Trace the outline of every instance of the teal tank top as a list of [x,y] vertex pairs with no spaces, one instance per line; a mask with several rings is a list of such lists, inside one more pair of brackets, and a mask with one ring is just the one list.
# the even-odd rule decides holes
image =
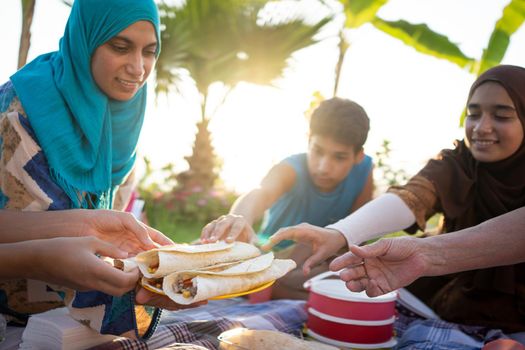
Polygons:
[[[283,195],[267,212],[259,233],[259,238],[263,243],[280,228],[296,225],[303,222],[322,227],[333,223],[349,215],[354,202],[362,190],[372,169],[372,158],[366,155],[362,161],[354,166],[345,179],[339,184],[335,190],[329,193],[320,192],[315,186],[310,177],[307,166],[307,158],[305,153],[292,155],[281,162],[291,165],[296,173],[296,181],[291,190]],[[276,250],[292,245],[293,241],[284,241],[276,246]]]

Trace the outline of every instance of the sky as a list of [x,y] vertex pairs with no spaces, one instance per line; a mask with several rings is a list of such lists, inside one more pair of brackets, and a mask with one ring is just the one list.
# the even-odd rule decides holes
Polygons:
[[[391,166],[413,174],[441,149],[452,147],[453,139],[462,138],[463,132],[459,125],[459,117],[465,104],[469,88],[476,77],[451,63],[421,54],[369,25],[346,33],[351,45],[344,62],[338,96],[354,100],[363,106],[371,119],[371,128],[365,148],[365,153],[374,156],[385,138],[392,143]],[[223,163],[221,176],[227,187],[243,192],[257,185],[270,167],[291,154],[305,151],[307,147],[307,122],[304,116],[314,92],[319,90],[326,98],[332,95],[337,42],[334,37],[336,25],[324,32],[322,42],[295,54],[284,76],[272,88],[243,83],[235,88],[213,118],[210,125],[215,148]],[[479,58],[488,41],[493,27],[509,0],[391,0],[377,13],[381,18],[391,20],[404,19],[413,23],[426,23],[431,29],[447,36],[469,56]],[[179,171],[187,167],[183,157],[190,154],[199,115],[198,95],[189,87],[183,96],[174,93],[156,98],[151,90],[144,127],[139,143],[138,153],[149,158],[156,169],[172,162]],[[38,0],[33,21],[30,60],[45,52],[56,50],[70,10],[59,0]],[[21,20],[20,0],[0,0],[0,32],[4,33],[2,40],[4,50],[0,58],[0,81],[4,83],[16,70]],[[525,66],[525,25],[512,38],[503,63]],[[323,11],[312,0],[306,0],[308,10],[315,14]]]

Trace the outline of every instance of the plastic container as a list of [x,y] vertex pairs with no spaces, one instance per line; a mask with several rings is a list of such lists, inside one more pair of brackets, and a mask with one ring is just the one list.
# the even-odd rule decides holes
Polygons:
[[344,281],[337,279],[324,279],[324,278],[338,274],[333,272],[325,272],[305,282],[304,286],[309,292],[308,306],[324,314],[336,317],[354,320],[371,321],[381,321],[389,319],[395,315],[395,302],[397,298],[397,293],[393,292],[380,296],[372,298],[367,296],[365,292],[356,293],[347,289]]
[[311,330],[317,334],[327,338],[343,342],[359,344],[374,344],[387,342],[393,337],[393,326],[395,319],[395,315],[389,319],[378,321],[363,321],[340,318],[324,314],[309,307],[308,312],[308,319],[307,324],[308,330]]
[[309,335],[318,340],[326,343],[342,347],[369,349],[394,346],[396,342],[393,336],[393,325],[395,321],[395,302],[398,296],[397,292],[393,292],[374,298],[368,297],[365,292],[357,293],[348,290],[344,282],[339,279],[324,279],[329,276],[338,275],[333,272],[325,272],[305,282],[304,286],[309,292],[307,307],[308,318],[307,325]]

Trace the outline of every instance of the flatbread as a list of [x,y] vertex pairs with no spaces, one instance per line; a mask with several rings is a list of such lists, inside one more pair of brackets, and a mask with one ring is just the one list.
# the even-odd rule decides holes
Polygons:
[[261,255],[259,249],[251,244],[240,242],[227,243],[223,242],[198,245],[189,245],[179,244],[166,246],[140,253],[135,258],[139,268],[143,275],[147,278],[157,278],[165,276],[176,271],[193,270],[208,266],[232,262],[241,261]]
[[[285,260],[277,259],[273,259],[273,253],[269,253],[262,256],[244,261],[229,268],[222,271],[183,271],[171,274],[164,278],[162,288],[163,292],[174,301],[179,304],[185,305],[219,296],[242,292],[250,290],[281,277],[291,270],[296,267],[295,261],[289,259]],[[185,285],[191,285],[191,288],[195,288],[191,295],[183,295],[183,292],[179,290],[178,286],[182,281],[186,281]]]
[[338,348],[329,345],[312,342],[299,339],[289,334],[277,331],[265,330],[252,330],[244,328],[236,328],[222,333],[218,338],[220,342],[219,350],[237,350],[240,346],[244,349],[257,350],[277,349],[296,350],[338,350]]

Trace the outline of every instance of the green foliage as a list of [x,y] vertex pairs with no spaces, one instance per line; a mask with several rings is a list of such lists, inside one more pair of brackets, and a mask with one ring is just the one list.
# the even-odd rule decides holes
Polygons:
[[386,140],[383,140],[383,143],[379,150],[375,153],[376,157],[375,158],[376,162],[375,167],[381,174],[381,184],[387,187],[391,186],[404,184],[408,180],[408,176],[406,172],[402,169],[394,168],[390,162],[390,156],[391,150],[390,145],[390,141]]
[[166,92],[180,83],[183,70],[193,79],[198,90],[202,95],[206,95],[211,84],[217,82],[221,82],[230,88],[243,81],[259,84],[270,84],[275,79],[281,76],[292,54],[296,51],[316,43],[313,38],[331,18],[324,18],[311,25],[297,13],[284,18],[276,18],[275,14],[268,13],[266,18],[262,18],[260,14],[264,9],[268,1],[212,0],[188,0],[181,6],[159,5],[163,27],[162,33],[163,47],[156,67],[157,73],[157,93]]
[[375,27],[397,39],[419,52],[438,58],[445,59],[463,68],[471,68],[474,64],[475,60],[465,55],[456,44],[452,43],[446,36],[433,31],[425,24],[412,24],[404,20],[392,21],[386,21],[377,17],[371,21]]
[[168,165],[157,171],[153,169],[149,160],[145,158],[146,170],[145,175],[139,182],[139,193],[141,198],[145,200],[145,211],[148,224],[166,234],[178,242],[187,242],[198,238],[201,230],[204,225],[220,216],[228,213],[231,206],[238,195],[234,192],[220,187],[216,187],[207,189],[199,186],[182,186],[179,182],[180,174],[176,172],[173,164]]
[[482,57],[477,68],[476,74],[479,75],[488,69],[500,63],[504,56],[510,42],[511,36],[521,27],[525,20],[525,1],[521,0],[512,0],[505,8],[501,17],[497,22],[489,40],[489,42],[486,49],[484,49]]
[[346,21],[345,26],[348,28],[357,28],[364,24],[372,21],[375,17],[378,10],[389,1],[387,0],[341,0],[344,6],[344,10],[346,17]]
[[222,215],[227,214],[237,195],[233,192],[218,188],[206,190],[201,187],[195,187],[191,189],[176,188],[168,192],[163,192],[149,193],[141,190],[141,196],[146,200],[146,214],[149,224],[162,232],[171,236],[176,236],[178,232],[178,227],[193,227],[198,230],[195,234],[198,236],[203,226],[214,219]]

